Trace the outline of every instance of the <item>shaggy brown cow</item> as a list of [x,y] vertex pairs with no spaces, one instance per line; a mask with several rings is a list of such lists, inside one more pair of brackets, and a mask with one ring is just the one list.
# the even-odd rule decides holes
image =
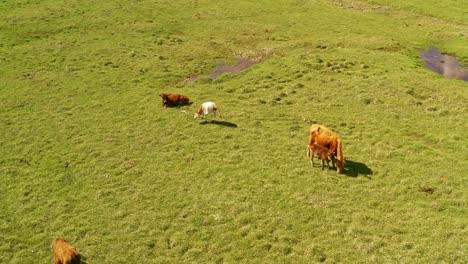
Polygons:
[[311,144],[313,145],[308,145],[307,150],[307,154],[310,160],[312,166],[314,166],[314,161],[313,163],[314,156],[318,156],[321,160],[322,166],[322,171],[324,168],[324,164],[326,160],[327,164],[327,167],[330,168],[329,163],[329,162],[332,158],[332,154],[330,154],[329,149],[325,147],[315,144]]
[[171,106],[179,106],[190,103],[189,102],[189,97],[179,94],[174,94],[162,93],[159,95],[162,99],[162,103],[164,107]]
[[55,263],[56,264],[80,264],[81,262],[81,256],[79,252],[72,245],[62,238],[58,237],[55,241],[53,248]]
[[[343,168],[345,163],[345,159],[343,156],[341,139],[333,132],[329,129],[321,125],[317,124],[312,124],[309,130],[310,134],[308,144],[311,145],[314,143],[321,146],[329,148],[329,152],[332,156],[332,161],[334,166],[336,166],[338,173],[342,173]],[[336,159],[334,158],[336,154]]]

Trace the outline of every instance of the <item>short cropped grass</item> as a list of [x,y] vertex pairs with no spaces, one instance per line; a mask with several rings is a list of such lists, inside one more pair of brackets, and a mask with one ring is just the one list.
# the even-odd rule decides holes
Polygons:
[[[462,1],[361,1],[357,0],[277,1],[88,1],[0,1],[0,238],[0,263],[52,263],[51,244],[60,235],[80,250],[86,263],[467,263],[467,226],[467,82],[445,78],[424,68],[419,51],[434,46],[468,64],[468,44],[466,6]],[[347,163],[343,174],[310,166],[306,153],[309,125],[320,122],[341,136]],[[203,78],[190,84],[183,80],[211,72],[217,62],[235,62],[239,58],[259,61],[239,74],[225,74],[214,80]],[[216,122],[193,121],[193,114],[203,101],[215,101],[222,115]],[[177,108],[163,108],[158,95],[162,92],[180,93],[190,97],[193,104]]]

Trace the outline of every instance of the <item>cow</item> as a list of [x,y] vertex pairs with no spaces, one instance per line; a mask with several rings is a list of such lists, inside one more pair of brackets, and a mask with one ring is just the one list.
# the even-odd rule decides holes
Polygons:
[[55,264],[80,264],[81,262],[81,256],[79,252],[68,242],[59,236],[55,241],[53,248],[53,249]]
[[172,94],[166,93],[162,93],[159,95],[162,99],[162,104],[164,107],[171,106],[180,106],[182,105],[189,104],[189,97],[179,94]]
[[217,114],[219,114],[219,109],[215,103],[211,102],[204,102],[194,114],[194,119],[196,119],[201,116],[208,120],[207,118],[208,114],[213,113],[213,117],[216,118]]
[[307,147],[307,154],[310,160],[312,166],[314,166],[314,161],[313,163],[314,156],[318,156],[321,160],[322,166],[322,171],[324,168],[324,164],[326,160],[327,164],[327,167],[330,168],[329,163],[329,161],[333,159],[332,154],[330,154],[329,149],[325,147],[318,145],[314,143],[315,144],[309,145]]
[[338,173],[342,173],[345,162],[345,158],[343,157],[342,148],[342,144],[341,140],[333,131],[329,129],[324,126],[317,124],[313,124],[309,129],[310,134],[309,138],[308,145],[316,144],[325,147],[329,149],[329,152],[332,157],[332,163],[336,168]]

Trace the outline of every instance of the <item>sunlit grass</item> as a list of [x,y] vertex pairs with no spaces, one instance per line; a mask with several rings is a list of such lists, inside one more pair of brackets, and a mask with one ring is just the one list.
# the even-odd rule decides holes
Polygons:
[[[389,4],[379,1],[259,1],[217,2],[197,0],[186,3],[142,1],[64,1],[5,1],[0,4],[0,167],[0,263],[52,263],[51,243],[61,235],[81,251],[86,263],[232,263],[373,263],[466,263],[466,179],[466,82],[443,78],[425,69],[419,58],[419,51],[434,45],[466,61],[466,23],[457,3],[440,13],[434,11],[437,6],[415,1]],[[340,135],[348,162],[343,174],[310,166],[306,155],[307,129],[312,123],[324,124]],[[187,78],[212,72],[215,62],[236,62],[237,57],[260,62],[238,74],[224,74],[213,81],[208,78],[185,84]],[[215,101],[222,111],[217,123],[193,120],[194,111],[204,101]],[[162,108],[159,93],[172,92],[188,95],[194,104],[178,108]]]

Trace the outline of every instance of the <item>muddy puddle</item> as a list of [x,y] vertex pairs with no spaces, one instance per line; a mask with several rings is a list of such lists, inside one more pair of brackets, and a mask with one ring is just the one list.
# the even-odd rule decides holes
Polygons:
[[428,50],[421,52],[421,60],[425,62],[427,68],[438,73],[442,75],[446,78],[455,78],[463,80],[468,82],[468,70],[462,67],[459,63],[454,57],[449,55],[441,54],[437,48],[433,47]]
[[257,63],[256,61],[245,59],[241,59],[235,64],[231,64],[223,62],[222,62],[215,64],[215,68],[213,72],[206,74],[194,76],[184,80],[184,83],[189,83],[194,82],[199,78],[205,76],[210,78],[214,80],[221,75],[225,73],[232,73],[236,74],[248,68]]

